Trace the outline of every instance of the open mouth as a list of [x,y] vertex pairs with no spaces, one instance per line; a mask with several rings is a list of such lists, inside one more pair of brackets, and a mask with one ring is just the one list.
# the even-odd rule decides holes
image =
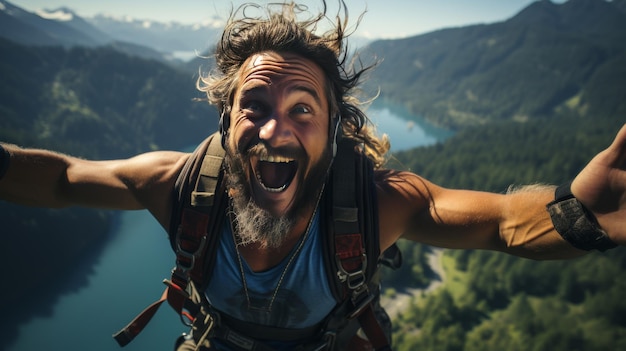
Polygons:
[[255,169],[255,175],[260,185],[265,191],[275,193],[281,192],[288,188],[296,175],[298,164],[294,159],[278,156],[271,156],[267,155],[261,157]]

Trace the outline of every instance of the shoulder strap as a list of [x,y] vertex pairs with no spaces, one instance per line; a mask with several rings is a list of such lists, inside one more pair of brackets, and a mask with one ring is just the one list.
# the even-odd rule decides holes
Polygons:
[[176,265],[172,271],[171,280],[163,280],[167,286],[161,298],[145,309],[126,326],[113,336],[120,346],[125,346],[142,331],[166,299],[187,325],[192,323],[198,311],[199,297],[194,293],[195,285],[202,288],[203,278],[214,262],[216,235],[207,235],[218,231],[221,226],[223,216],[216,215],[221,208],[225,192],[221,181],[223,176],[222,165],[224,154],[219,133],[214,133],[198,146],[190,156],[180,173],[174,187],[171,219],[168,233],[172,247],[176,254]]
[[[373,180],[373,167],[371,161],[365,157],[355,142],[347,138],[343,138],[338,143],[337,153],[333,162],[331,191],[332,195],[332,204],[328,204],[331,217],[329,225],[327,244],[330,272],[333,281],[335,297],[340,301],[344,301],[337,310],[341,312],[331,314],[348,321],[358,319],[361,327],[376,350],[385,350],[390,348],[390,344],[381,326],[374,315],[374,305],[378,292],[378,287],[372,287],[370,283],[377,269],[380,253],[376,191]],[[341,324],[330,320],[328,324]]]
[[378,220],[372,178],[372,164],[365,156],[361,154],[355,142],[347,138],[343,138],[339,141],[336,155],[333,163],[331,192],[332,192],[331,222],[330,233],[332,240],[330,239],[332,258],[330,267],[335,266],[339,284],[336,293],[339,300],[346,298],[348,293],[353,293],[357,290],[365,288],[376,267],[379,254]]
[[[205,260],[212,258],[212,252],[206,252],[207,247],[212,250],[216,247],[210,243],[216,240],[216,235],[208,237],[208,233],[216,233],[222,222],[216,212],[222,209],[224,198],[224,189],[221,181],[223,176],[222,165],[224,154],[219,133],[215,133],[205,140],[189,158],[175,185],[175,196],[169,232],[170,242],[176,254],[176,266],[172,273],[172,282],[185,289],[190,279],[199,285],[204,281],[203,276],[206,269]],[[195,261],[202,259],[199,265]]]

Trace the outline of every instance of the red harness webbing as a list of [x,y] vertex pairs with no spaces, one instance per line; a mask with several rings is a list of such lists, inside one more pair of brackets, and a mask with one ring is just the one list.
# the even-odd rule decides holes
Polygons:
[[[113,336],[120,346],[125,346],[137,336],[149,322],[165,299],[179,315],[185,324],[190,325],[194,321],[200,301],[198,296],[191,296],[193,290],[190,286],[191,282],[204,282],[204,261],[209,240],[208,233],[211,224],[210,215],[215,204],[219,206],[218,202],[220,197],[215,195],[222,189],[218,187],[224,151],[219,138],[213,135],[208,143],[203,143],[190,158],[190,162],[194,162],[194,154],[203,153],[202,163],[193,163],[191,173],[199,172],[189,199],[183,199],[193,206],[183,206],[180,223],[173,242],[176,255],[176,264],[172,271],[171,280],[163,280],[167,286],[161,298],[145,309],[126,326]],[[197,308],[186,309],[189,301]]]

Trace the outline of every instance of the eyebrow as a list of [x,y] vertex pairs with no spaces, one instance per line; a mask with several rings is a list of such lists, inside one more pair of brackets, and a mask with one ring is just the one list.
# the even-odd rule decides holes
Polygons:
[[[289,93],[300,91],[312,96],[317,103],[322,107],[322,102],[321,98],[315,89],[303,84],[296,84],[288,88]],[[268,88],[264,85],[256,85],[249,88],[243,88],[240,93],[240,97],[244,98],[249,95],[254,94],[267,94]]]
[[322,103],[321,98],[317,92],[317,91],[305,85],[297,84],[294,86],[289,88],[289,92],[294,91],[301,91],[307,93],[312,96],[319,105],[322,106]]

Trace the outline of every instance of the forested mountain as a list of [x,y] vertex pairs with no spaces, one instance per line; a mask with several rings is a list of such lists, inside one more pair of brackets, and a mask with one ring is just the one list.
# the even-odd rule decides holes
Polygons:
[[623,0],[610,2],[602,0],[571,0],[562,4],[555,4],[549,1],[537,1],[509,20],[492,24],[446,29],[406,39],[378,41],[370,44],[368,53],[375,55],[381,62],[371,76],[369,89],[380,88],[381,98],[401,103],[414,113],[442,125],[458,128],[462,126],[478,125],[493,121],[522,121],[553,115],[556,111],[587,116],[626,114],[626,93],[623,88],[626,77],[626,14]]
[[[105,159],[131,156],[141,152],[160,149],[178,149],[194,145],[217,128],[217,113],[203,101],[193,101],[201,96],[195,88],[195,76],[156,61],[128,56],[110,48],[25,47],[0,38],[0,140],[24,146],[48,148],[92,159]],[[0,220],[3,243],[0,247],[0,265],[11,268],[4,271],[5,280],[20,283],[10,289],[4,289],[0,295],[0,314],[6,318],[2,325],[7,326],[0,334],[3,340],[8,340],[21,320],[30,316],[14,309],[25,303],[41,303],[40,313],[45,313],[66,279],[65,272],[74,271],[79,261],[82,274],[88,274],[90,264],[97,261],[97,252],[106,239],[113,217],[110,212],[85,209],[71,209],[55,210],[27,208],[0,202]]]
[[196,51],[204,52],[215,39],[217,30],[214,25],[221,22],[217,18],[210,22],[193,25],[184,25],[177,23],[161,23],[144,20],[119,19],[100,15],[93,18],[82,18],[68,8],[63,7],[51,10],[42,10],[35,12],[29,12],[5,0],[0,0],[0,37],[23,45],[76,47],[110,47],[130,55],[157,60],[175,65],[180,63],[175,52],[182,51],[187,53]]
[[61,45],[68,46],[72,45],[91,46],[102,44],[109,40],[101,33],[96,33],[95,28],[88,26],[81,20],[77,20],[74,26],[55,20],[44,18],[36,14],[26,11],[19,7],[14,5],[7,1],[0,0],[0,37],[6,38],[19,43],[30,45],[41,45],[52,46]]
[[0,72],[3,78],[0,82],[0,107],[3,117],[0,121],[0,139],[28,144],[49,145],[83,156],[102,158],[120,157],[154,149],[183,147],[197,141],[216,125],[214,112],[207,104],[192,101],[203,96],[195,90],[195,78],[190,74],[181,72],[159,62],[128,56],[106,47],[93,49],[78,47],[68,49],[57,47],[26,47],[0,39]]

